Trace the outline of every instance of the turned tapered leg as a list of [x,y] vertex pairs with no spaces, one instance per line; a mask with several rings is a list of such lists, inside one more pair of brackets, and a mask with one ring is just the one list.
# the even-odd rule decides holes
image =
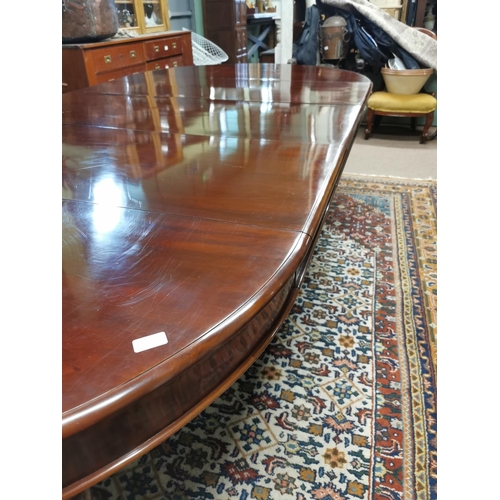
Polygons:
[[423,129],[421,138],[420,142],[421,144],[425,144],[429,138],[428,133],[429,129],[432,124],[434,117],[434,111],[426,115],[426,121]]
[[366,118],[367,126],[365,130],[365,139],[368,139],[372,129],[374,112],[372,109],[368,108],[367,115],[366,113]]

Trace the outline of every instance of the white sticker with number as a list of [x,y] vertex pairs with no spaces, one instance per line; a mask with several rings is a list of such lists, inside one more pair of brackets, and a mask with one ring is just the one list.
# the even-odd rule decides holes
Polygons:
[[140,352],[167,344],[168,340],[165,332],[160,332],[151,335],[136,339],[132,341],[133,349],[136,353]]

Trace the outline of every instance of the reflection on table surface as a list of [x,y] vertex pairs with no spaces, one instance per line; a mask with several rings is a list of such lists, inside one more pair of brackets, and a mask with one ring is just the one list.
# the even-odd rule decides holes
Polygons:
[[[354,137],[372,83],[365,77],[333,68],[241,64],[203,67],[182,67],[139,74],[63,95],[62,135],[63,295],[63,483],[68,498],[98,480],[99,469],[109,472],[116,460],[122,465],[160,435],[165,438],[193,412],[199,411],[265,347],[292,305]],[[132,340],[165,331],[168,343],[137,354],[132,350]]]

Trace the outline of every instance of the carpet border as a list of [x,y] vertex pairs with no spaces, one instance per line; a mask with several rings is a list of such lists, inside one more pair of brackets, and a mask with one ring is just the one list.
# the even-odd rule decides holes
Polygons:
[[373,181],[378,180],[382,183],[385,181],[403,181],[407,183],[417,183],[422,182],[434,184],[437,184],[437,179],[429,178],[412,178],[395,176],[385,175],[386,176],[371,174],[363,174],[347,173],[343,173],[340,178],[340,182],[343,180],[369,180]]

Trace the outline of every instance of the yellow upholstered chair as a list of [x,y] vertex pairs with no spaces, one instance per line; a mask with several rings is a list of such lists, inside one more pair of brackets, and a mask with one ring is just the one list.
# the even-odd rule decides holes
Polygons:
[[[434,113],[437,106],[437,100],[433,95],[422,92],[415,94],[403,94],[391,93],[387,91],[378,91],[371,94],[367,102],[367,111],[366,118],[367,126],[365,132],[365,139],[368,139],[371,133],[375,116],[410,117],[411,119],[412,127],[415,127],[416,118],[421,117],[425,117],[425,123],[422,132],[420,143],[424,143],[429,139],[428,132],[434,118]],[[435,38],[437,36],[432,32],[423,28],[416,28]]]

